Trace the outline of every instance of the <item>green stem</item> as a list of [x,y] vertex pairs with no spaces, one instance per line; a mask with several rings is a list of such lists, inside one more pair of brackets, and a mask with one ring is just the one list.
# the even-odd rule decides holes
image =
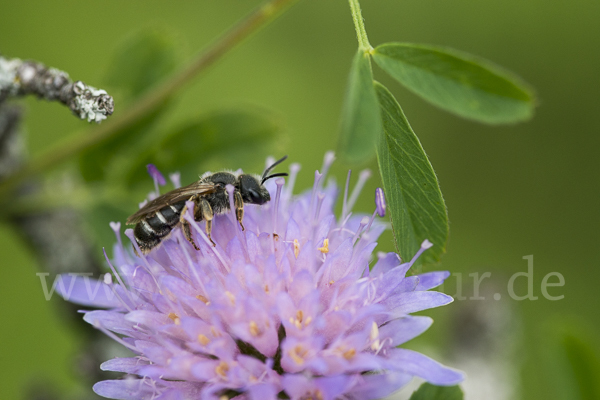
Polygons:
[[47,171],[83,151],[105,142],[135,123],[145,116],[148,112],[185,86],[189,80],[212,65],[237,45],[267,25],[274,20],[298,0],[269,0],[227,31],[185,68],[151,91],[130,107],[102,124],[94,128],[89,132],[81,133],[67,139],[63,143],[48,151],[3,181],[0,185],[0,198],[7,196],[17,185],[33,175]]
[[372,46],[369,43],[360,7],[359,0],[349,0],[349,4],[350,6],[354,24],[357,37],[359,44],[359,48],[363,50],[368,51],[372,50]]

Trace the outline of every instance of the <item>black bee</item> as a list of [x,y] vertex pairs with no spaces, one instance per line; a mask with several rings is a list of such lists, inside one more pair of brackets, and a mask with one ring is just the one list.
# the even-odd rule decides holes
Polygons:
[[127,224],[136,224],[134,231],[134,237],[142,252],[146,254],[161,243],[163,239],[169,235],[174,228],[181,224],[185,238],[198,250],[199,249],[192,237],[190,225],[183,218],[186,201],[194,201],[194,217],[196,221],[206,220],[206,234],[214,247],[215,244],[211,237],[213,215],[223,214],[230,209],[229,195],[226,190],[226,184],[234,185],[234,201],[237,219],[243,229],[244,203],[262,205],[270,200],[270,195],[264,186],[265,181],[274,177],[287,176],[287,173],[268,174],[273,168],[285,160],[287,155],[266,168],[261,177],[247,174],[236,175],[230,172],[219,172],[212,174],[205,174],[196,182],[184,187],[178,188],[156,198],[145,205],[127,219]]

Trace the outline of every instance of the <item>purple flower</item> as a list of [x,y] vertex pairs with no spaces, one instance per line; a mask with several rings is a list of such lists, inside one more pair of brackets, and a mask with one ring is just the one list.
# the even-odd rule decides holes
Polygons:
[[[97,394],[113,399],[217,399],[223,396],[244,399],[275,399],[283,395],[293,399],[374,399],[387,396],[417,376],[437,385],[453,385],[463,380],[462,373],[444,366],[421,354],[397,347],[425,331],[433,323],[430,318],[408,314],[451,303],[452,297],[428,290],[442,283],[449,273],[432,272],[418,276],[405,276],[415,259],[432,244],[426,241],[411,261],[403,263],[395,253],[378,254],[373,266],[369,268],[378,237],[387,227],[374,216],[352,215],[351,210],[360,190],[354,190],[348,202],[346,188],[343,214],[337,219],[333,210],[338,189],[331,180],[324,186],[324,176],[317,171],[313,189],[297,196],[291,195],[299,165],[292,165],[288,185],[282,178],[267,182],[272,201],[262,206],[246,205],[244,220],[246,230],[242,231],[233,213],[217,216],[213,222],[213,248],[203,230],[204,224],[193,220],[193,204],[189,202],[186,218],[191,224],[200,250],[196,251],[177,229],[146,257],[139,257],[120,243],[119,224],[111,224],[118,238],[110,264],[113,274],[98,283],[79,277],[72,282],[71,301],[106,309],[85,312],[84,319],[132,351],[134,357],[112,359],[102,364],[101,369],[126,373],[127,379],[99,382],[93,387]],[[328,153],[322,171],[326,172],[334,157]],[[369,173],[362,173],[357,186],[363,185]],[[378,209],[382,208],[382,194],[378,192]],[[132,240],[132,230],[124,232]]]

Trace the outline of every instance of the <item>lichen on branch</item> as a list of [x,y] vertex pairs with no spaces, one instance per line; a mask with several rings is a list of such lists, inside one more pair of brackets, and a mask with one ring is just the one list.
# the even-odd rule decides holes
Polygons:
[[80,118],[90,121],[100,122],[113,113],[114,107],[113,98],[106,91],[89,86],[81,81],[72,81],[66,72],[45,66],[44,64],[29,60],[10,59],[0,56],[0,104],[8,97],[21,96],[32,94],[49,101],[58,101],[69,107],[74,114]]

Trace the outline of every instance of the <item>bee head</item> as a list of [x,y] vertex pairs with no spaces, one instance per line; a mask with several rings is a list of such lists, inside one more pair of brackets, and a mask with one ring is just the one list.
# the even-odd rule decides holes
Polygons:
[[288,156],[285,156],[278,160],[268,167],[265,170],[260,178],[260,183],[258,178],[251,175],[240,175],[239,180],[239,187],[240,193],[244,202],[247,203],[262,205],[270,200],[270,194],[264,186],[264,182],[269,179],[281,176],[287,176],[287,173],[279,173],[268,175],[273,168],[285,160]]
[[269,201],[270,201],[270,194],[264,186],[260,184],[258,179],[251,175],[244,174],[239,176],[239,190],[243,200],[245,204],[246,203],[261,205]]

